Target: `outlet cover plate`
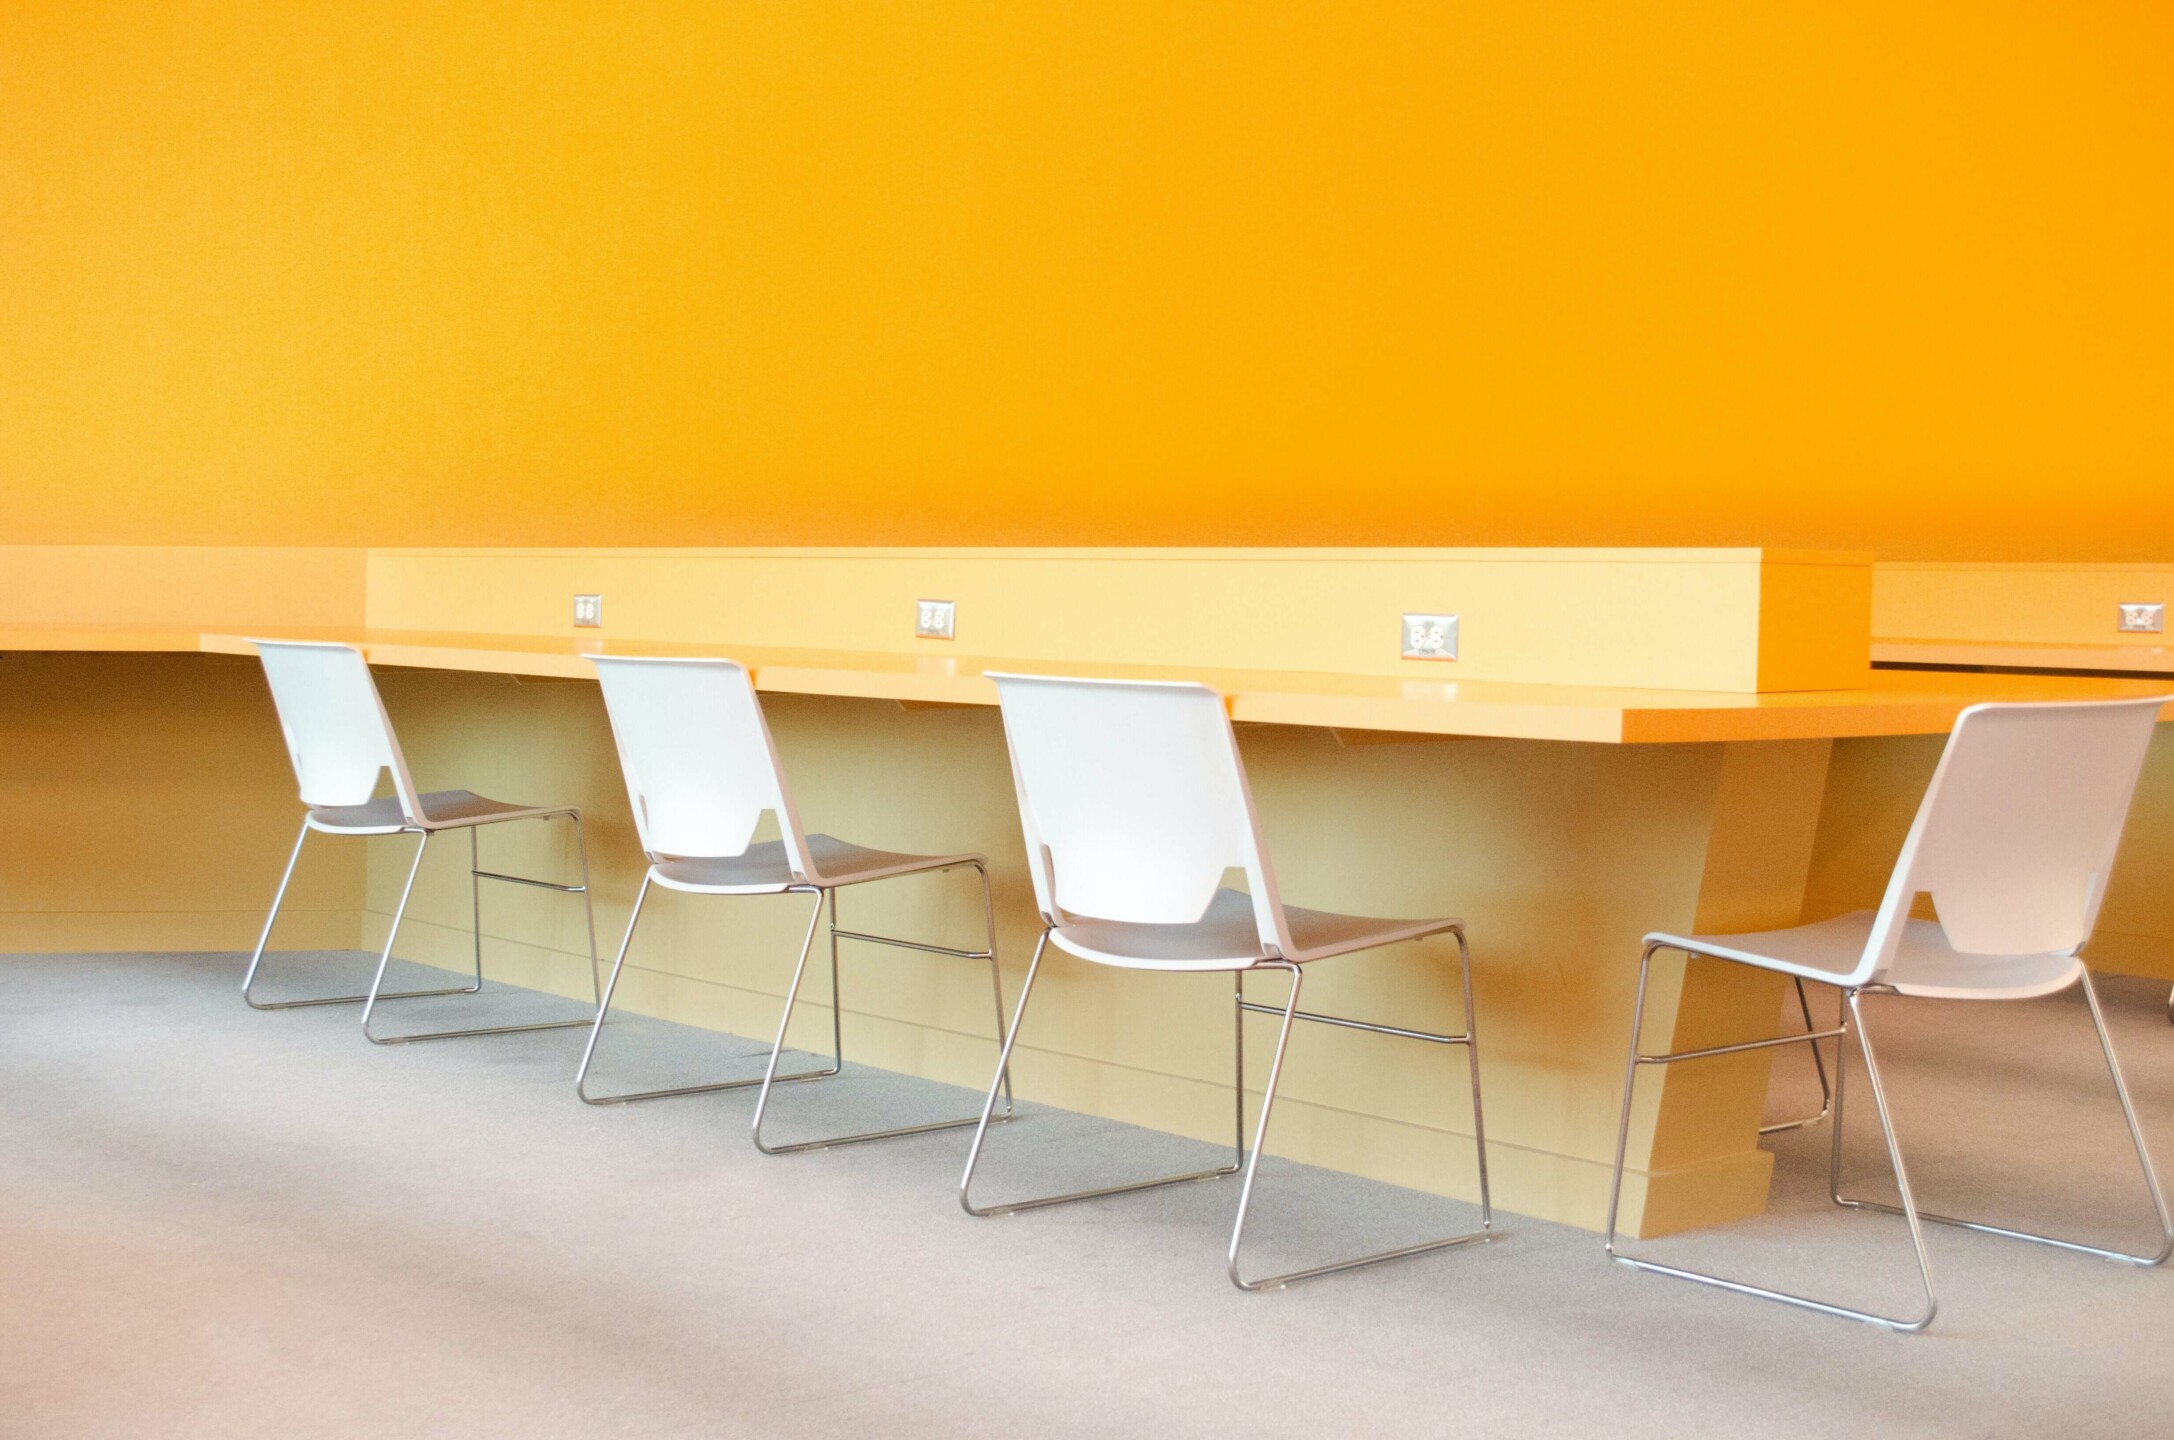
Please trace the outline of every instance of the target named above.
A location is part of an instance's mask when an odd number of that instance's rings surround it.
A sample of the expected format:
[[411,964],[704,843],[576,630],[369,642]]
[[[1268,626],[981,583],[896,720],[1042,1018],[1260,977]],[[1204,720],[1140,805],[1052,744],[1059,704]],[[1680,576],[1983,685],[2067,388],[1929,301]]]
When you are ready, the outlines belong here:
[[1405,613],[1402,617],[1402,656],[1407,659],[1430,660],[1456,660],[1458,653],[1459,631],[1459,617],[1454,614]]
[[601,594],[576,594],[573,598],[573,626],[580,628],[601,628]]
[[2119,631],[2129,633],[2164,633],[2164,602],[2154,603],[2119,603]]
[[950,640],[955,638],[955,601],[922,599],[917,601],[915,635],[920,638],[930,638]]

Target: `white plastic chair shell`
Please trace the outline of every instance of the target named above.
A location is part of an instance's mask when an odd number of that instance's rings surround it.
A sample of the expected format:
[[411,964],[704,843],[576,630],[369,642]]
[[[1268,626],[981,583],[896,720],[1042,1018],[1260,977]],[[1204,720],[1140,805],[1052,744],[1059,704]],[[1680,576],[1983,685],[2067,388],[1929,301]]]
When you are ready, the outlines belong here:
[[[981,857],[970,854],[923,856],[868,849],[804,830],[750,675],[742,664],[723,658],[629,657],[594,657],[639,837],[651,864],[650,879],[667,888],[715,894],[765,894],[800,887],[832,888],[940,868],[976,864]],[[780,839],[753,841],[765,812],[775,817]]]
[[[1125,681],[989,672],[998,687],[1035,896],[1054,943],[1080,957],[1133,968],[1227,970],[1274,958],[1302,962],[1440,932],[1459,923],[1455,919],[1381,920],[1301,910],[1283,905],[1222,695],[1207,686],[1182,682]],[[1222,879],[1233,869],[1245,874],[1247,894],[1223,888]]]
[[303,803],[313,809],[363,806],[371,800],[381,773],[390,771],[404,819],[419,820],[422,807],[363,654],[353,646],[335,643],[253,640],[264,668]]
[[[2056,992],[2075,982],[2082,966],[2076,956],[2095,926],[2152,730],[2165,699],[1983,704],[1962,711],[1920,805],[1878,909],[1770,932],[1704,935],[1651,934],[1647,941],[1849,988],[1878,984],[1905,994],[1954,999],[2021,999]],[[1938,922],[1909,918],[1918,894],[1930,894]]]
[[744,667],[727,659],[681,659],[590,656],[599,677],[641,844],[653,862],[726,859],[746,855],[765,812],[776,815],[789,882],[810,883],[817,875],[750,677]]
[[[303,803],[307,808],[306,827],[320,832],[362,836],[434,832],[528,818],[543,818],[572,813],[567,807],[536,807],[497,801],[463,789],[418,793],[366,660],[358,648],[339,642],[251,641],[259,652]],[[390,774],[394,794],[374,796],[380,773]]]

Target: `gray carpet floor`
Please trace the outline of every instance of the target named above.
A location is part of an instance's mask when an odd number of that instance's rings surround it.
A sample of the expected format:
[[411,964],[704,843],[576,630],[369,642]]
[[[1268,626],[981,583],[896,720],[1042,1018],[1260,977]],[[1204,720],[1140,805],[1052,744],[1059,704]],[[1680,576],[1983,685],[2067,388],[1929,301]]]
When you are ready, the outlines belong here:
[[[1236,1189],[1229,1180],[985,1222],[954,1203],[962,1131],[773,1160],[748,1145],[749,1091],[590,1109],[570,1089],[580,1030],[381,1048],[362,1043],[352,1006],[258,1014],[239,1003],[232,957],[116,955],[0,957],[0,1434],[8,1437],[1425,1435],[1608,1436],[2162,1436],[2174,1429],[2174,1270],[2150,1271],[1939,1227],[1930,1237],[1943,1311],[1930,1334],[1911,1338],[1641,1274],[1605,1262],[1595,1235],[1503,1214],[1499,1242],[1249,1297],[1224,1282],[1220,1261]],[[2153,1228],[2080,1000],[2005,1007],[1873,1001],[1873,1021],[1924,1204],[2146,1247]],[[1898,1308],[1913,1298],[1901,1222],[1825,1204],[1826,1128],[1781,1137],[1773,1213],[1759,1220],[1650,1247],[1652,1252]],[[1273,1161],[1256,1212],[1264,1265],[1470,1227],[1472,1207]],[[1207,1156],[1205,1146],[1031,1106],[991,1142],[990,1194],[1072,1186]],[[842,1080],[780,1091],[779,1138],[970,1111],[966,1091],[849,1068]],[[2161,983],[2112,979],[2104,991],[2149,1137],[2174,1162],[2174,1040]],[[608,1038],[613,1085],[755,1070],[753,1043],[649,1021]],[[402,1023],[568,1013],[547,996],[489,991],[473,1001],[409,1001]],[[1867,1113],[1852,1104],[1850,1173],[1869,1191],[1885,1183]],[[1775,1112],[1818,1101],[1800,1052],[1775,1086]]]

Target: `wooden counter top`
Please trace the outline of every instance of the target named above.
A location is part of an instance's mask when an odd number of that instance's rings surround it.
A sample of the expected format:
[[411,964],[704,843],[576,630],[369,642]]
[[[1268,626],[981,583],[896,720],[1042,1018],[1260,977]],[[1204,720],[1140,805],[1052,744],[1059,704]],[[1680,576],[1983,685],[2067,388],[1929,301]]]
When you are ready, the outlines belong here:
[[[1809,738],[1946,732],[1961,708],[1980,701],[2126,697],[2174,692],[2174,682],[2077,677],[1878,671],[1865,689],[1764,694],[1542,685],[1251,670],[1049,663],[972,655],[916,656],[869,652],[583,638],[372,630],[288,629],[264,637],[337,640],[361,646],[372,664],[573,679],[594,677],[587,655],[729,656],[751,668],[759,691],[966,705],[994,705],[996,689],[981,673],[989,669],[1199,681],[1224,692],[1235,720],[1397,734],[1635,743]],[[248,636],[207,632],[200,641],[205,651],[253,655]]]

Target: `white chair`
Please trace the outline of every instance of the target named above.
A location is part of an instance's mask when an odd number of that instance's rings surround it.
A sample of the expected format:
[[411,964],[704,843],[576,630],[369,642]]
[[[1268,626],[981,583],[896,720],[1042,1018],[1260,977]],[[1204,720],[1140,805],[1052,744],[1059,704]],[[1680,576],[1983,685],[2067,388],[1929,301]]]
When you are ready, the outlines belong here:
[[[837,1075],[842,1064],[842,1009],[839,993],[838,942],[843,939],[988,962],[994,994],[998,1045],[1002,1048],[1004,1019],[987,866],[980,854],[925,856],[871,850],[803,831],[748,671],[731,660],[594,657],[638,832],[649,865],[604,990],[576,1078],[577,1093],[589,1104],[605,1104],[761,1086],[752,1124],[755,1143],[766,1154],[782,1154],[963,1127],[977,1122],[970,1117],[773,1146],[763,1137],[763,1122],[774,1085]],[[693,894],[743,896],[805,894],[815,899],[764,1074],[755,1078],[592,1096],[587,1085],[591,1062],[652,885]],[[980,879],[986,940],[982,950],[961,950],[838,927],[837,891],[851,885],[970,868]],[[825,902],[829,909],[833,1061],[828,1067],[785,1075],[776,1073]],[[754,838],[764,814],[774,817],[781,839],[756,843]]]
[[[1920,806],[1879,908],[1782,930],[1726,935],[1648,934],[1642,954],[1607,1220],[1606,1251],[1632,1267],[1905,1331],[1922,1330],[1938,1309],[1920,1222],[1928,1220],[2145,1266],[2159,1265],[2174,1251],[2174,1230],[2087,969],[2078,957],[2094,926],[2161,698],[2107,702],[1983,704],[1962,711]],[[1840,1187],[1844,1064],[1836,1066],[1829,1192],[1836,1204],[1905,1216],[1926,1302],[1916,1318],[1890,1317],[1619,1254],[1616,1232],[1633,1085],[1640,1068],[1831,1037],[1845,1045],[1854,1027],[1901,1201],[1900,1207],[1843,1196]],[[1963,1000],[2024,1000],[2062,992],[2081,985],[2160,1227],[2163,1242],[2155,1255],[2136,1255],[1919,1210],[1905,1168],[1861,1003],[1867,993]],[[1846,1002],[1839,1029],[1665,1054],[1640,1053],[1643,1007],[1652,957],[1667,948],[1838,986]],[[1909,918],[1918,895],[1931,895],[1938,921]]]
[[[435,1030],[384,1036],[370,1028],[380,1000],[475,993],[483,986],[480,883],[483,879],[580,895],[584,903],[593,989],[598,967],[581,813],[573,807],[531,807],[498,802],[465,790],[418,793],[362,652],[345,644],[255,640],[307,812],[242,984],[245,1001],[263,1010],[361,1002],[363,1032],[373,1043],[384,1044],[584,1026],[587,1019]],[[260,1002],[251,992],[304,842],[313,833],[361,837],[414,833],[417,845],[371,985],[365,994]],[[383,983],[419,869],[432,836],[452,829],[469,832],[475,982],[453,988],[384,992]],[[580,856],[581,882],[569,886],[481,868],[477,832],[485,826],[518,820],[570,820]],[[388,771],[394,794],[374,798],[380,776]]]
[[[993,1081],[960,1187],[961,1205],[973,1216],[997,1215],[1245,1172],[1226,1260],[1229,1277],[1242,1291],[1263,1289],[1493,1237],[1467,947],[1459,919],[1377,920],[1286,907],[1279,898],[1223,698],[1197,684],[1073,679],[990,672],[998,685],[1032,880],[1043,926],[999,1064],[1003,1079],[1048,944],[1095,964],[1166,973],[1227,972],[1234,978],[1237,1124],[1234,1161],[1219,1168],[995,1205],[976,1205],[970,1192],[998,1091]],[[1258,1279],[1245,1279],[1239,1260],[1255,1178],[1294,1018],[1466,1050],[1483,1224],[1478,1231]],[[1465,1030],[1441,1034],[1300,1011],[1301,966],[1324,958],[1441,934],[1455,937],[1461,969]],[[1283,1017],[1249,1151],[1244,1126],[1243,1014],[1250,1011]],[[1263,970],[1288,974],[1290,994],[1280,1007],[1246,1000],[1243,976]],[[1249,894],[1221,886],[1232,868],[1244,871]]]

